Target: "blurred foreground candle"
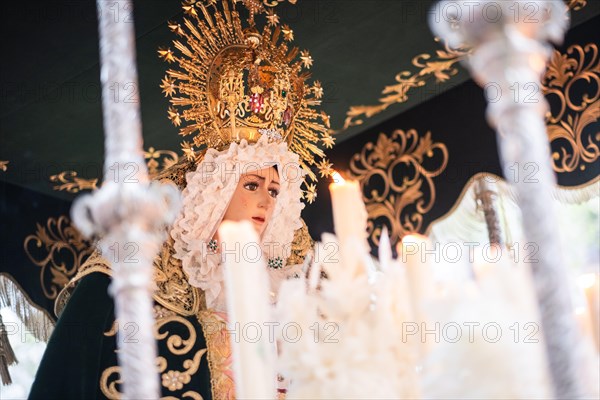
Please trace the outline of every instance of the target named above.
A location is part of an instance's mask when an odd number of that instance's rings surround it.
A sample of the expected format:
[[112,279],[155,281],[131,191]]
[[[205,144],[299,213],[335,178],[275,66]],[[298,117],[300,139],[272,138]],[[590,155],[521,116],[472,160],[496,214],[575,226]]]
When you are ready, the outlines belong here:
[[587,338],[591,338],[593,342],[593,330],[591,325],[590,316],[588,312],[587,307],[576,307],[574,311],[574,315],[578,325],[581,330],[582,334]]
[[274,399],[276,395],[275,352],[275,344],[269,342],[270,335],[261,332],[268,324],[271,315],[270,310],[268,279],[265,265],[262,259],[262,252],[256,232],[249,221],[242,222],[223,222],[219,229],[222,251],[225,257],[225,271],[229,330],[236,333],[231,335],[231,343],[236,397],[242,399]]
[[[416,234],[411,234],[403,237],[401,242],[397,246],[398,255],[405,268],[412,308],[413,320],[418,326],[419,332],[423,333],[427,326],[428,322],[424,308],[425,302],[432,299],[434,286],[432,270],[426,258],[427,250],[431,251],[433,247],[430,241],[424,236]],[[431,347],[427,342],[420,340],[414,344],[417,346],[420,358],[424,359]],[[422,338],[422,334],[414,337]]]
[[365,251],[367,247],[366,239],[367,235],[367,221],[368,215],[363,201],[359,182],[354,180],[345,181],[337,171],[332,174],[334,181],[329,187],[331,193],[335,233],[341,245],[348,241],[351,238],[355,238],[365,242]]
[[597,350],[600,350],[600,320],[599,316],[600,312],[600,276],[596,273],[583,274],[578,278],[579,284],[584,292],[587,303],[587,308],[589,312],[591,326],[591,330]]
[[419,310],[425,300],[431,297],[433,290],[433,278],[430,266],[426,259],[427,250],[431,251],[433,246],[429,240],[424,236],[416,234],[411,234],[403,237],[401,242],[397,246],[397,250],[400,258],[406,269],[406,273],[410,288],[411,297],[415,308]]

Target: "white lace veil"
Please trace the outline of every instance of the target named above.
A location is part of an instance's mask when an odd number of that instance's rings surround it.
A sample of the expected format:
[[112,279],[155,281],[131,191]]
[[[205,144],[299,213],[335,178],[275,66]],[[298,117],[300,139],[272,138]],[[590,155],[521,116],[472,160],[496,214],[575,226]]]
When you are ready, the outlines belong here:
[[277,165],[280,181],[280,192],[276,199],[274,211],[263,233],[260,243],[265,259],[280,260],[283,266],[290,255],[294,232],[302,226],[300,215],[304,205],[301,201],[302,192],[300,188],[305,174],[299,163],[298,155],[289,151],[286,143],[270,142],[268,136],[264,135],[254,144],[249,144],[244,139],[238,144],[234,142],[227,149],[220,152],[214,149],[209,149],[195,171],[189,172],[186,176],[187,185],[182,193],[182,210],[171,231],[174,241],[175,257],[180,259],[191,284],[204,290],[207,307],[212,308],[223,290],[223,272],[220,266],[220,255],[212,253],[208,248],[208,244],[214,236],[231,200],[241,174]]

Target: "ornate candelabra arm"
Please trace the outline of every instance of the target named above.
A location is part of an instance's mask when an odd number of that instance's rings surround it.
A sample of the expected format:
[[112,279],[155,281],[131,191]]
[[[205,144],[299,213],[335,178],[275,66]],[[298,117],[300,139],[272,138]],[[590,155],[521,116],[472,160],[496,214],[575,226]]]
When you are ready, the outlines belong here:
[[488,104],[487,117],[496,130],[504,172],[516,189],[523,216],[524,230],[530,246],[536,250],[532,270],[544,335],[550,372],[556,398],[581,398],[586,390],[580,375],[583,355],[578,344],[578,334],[568,291],[564,258],[557,233],[558,225],[551,198],[551,191],[556,182],[551,167],[550,149],[543,116],[548,106],[540,89],[540,79],[550,53],[549,40],[561,41],[568,24],[568,12],[563,2],[552,0],[520,1],[484,1],[479,2],[465,1],[441,1],[432,12],[431,25],[436,34],[449,41],[453,46],[468,45],[475,47],[472,55],[465,61],[475,80],[487,90]]
[[133,8],[130,1],[116,1],[98,0],[99,26],[101,58],[101,74],[105,136],[104,183],[99,191],[81,197],[75,202],[72,211],[73,221],[84,235],[101,237],[99,244],[103,255],[112,265],[114,272],[110,290],[115,300],[115,314],[120,327],[117,338],[118,356],[123,381],[124,399],[155,399],[160,397],[156,357],[157,353],[154,335],[153,301],[151,296],[152,278],[152,261],[165,237],[165,226],[173,221],[179,207],[178,191],[173,187],[149,183],[147,170],[143,157],[142,141],[135,59],[134,26],[129,18]]

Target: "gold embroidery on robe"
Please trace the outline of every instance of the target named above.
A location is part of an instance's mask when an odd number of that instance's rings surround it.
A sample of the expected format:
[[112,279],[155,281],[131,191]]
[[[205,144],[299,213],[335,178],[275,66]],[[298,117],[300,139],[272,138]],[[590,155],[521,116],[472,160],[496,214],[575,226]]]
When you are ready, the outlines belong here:
[[[157,341],[164,341],[169,352],[177,357],[190,356],[197,338],[196,330],[190,321],[174,312],[159,305],[154,305],[154,313],[156,321],[154,335]],[[198,371],[202,358],[208,352],[206,347],[195,352],[191,358],[187,358],[182,362],[183,370],[175,369],[170,369],[166,357],[158,356],[156,362],[161,379],[162,386],[170,391],[179,391],[191,382],[191,376]],[[110,399],[119,399],[123,396],[116,386],[122,384],[121,375],[121,366],[111,366],[102,372],[100,380],[100,388],[103,394]],[[188,335],[184,338],[177,334],[172,333],[165,327],[169,324],[178,324],[184,327]],[[188,390],[183,394],[183,398],[202,399],[201,395],[195,391]],[[118,321],[115,321],[110,330],[103,334],[108,337],[116,335],[119,329]],[[160,399],[175,399],[172,395]]]
[[[170,390],[187,380],[186,374],[190,375],[197,370],[202,356],[206,353],[210,372],[212,397],[216,400],[235,398],[231,351],[225,317],[205,308],[204,292],[190,285],[180,261],[174,257],[173,239],[169,237],[154,260],[154,281],[157,286],[152,298],[159,304],[155,308],[156,325],[155,336],[158,340],[166,340],[170,352],[180,356],[188,353],[193,348],[197,335],[191,323],[183,317],[196,316],[202,327],[207,348],[195,354],[193,358],[184,360],[185,371],[169,370],[165,357],[158,357],[157,362],[162,384]],[[93,272],[100,272],[112,276],[110,264],[97,250],[83,263],[78,272],[58,296],[55,311],[58,315],[66,303],[77,282]],[[292,248],[292,253],[287,261],[288,265],[301,264],[308,251],[313,247],[313,242],[303,220],[303,226],[295,232]],[[181,159],[177,164],[157,176],[156,179],[164,183],[175,183],[181,190],[185,185],[185,173],[189,172],[196,164]],[[117,384],[122,384],[119,366],[112,366],[103,371],[100,382],[102,393],[109,398],[118,399],[121,395],[117,389]],[[189,338],[183,340],[180,336],[160,333],[160,329],[168,323],[179,323],[186,327],[190,334]],[[201,395],[193,391],[188,391],[183,394],[183,398],[202,399]],[[117,324],[104,335],[114,336],[119,328]],[[162,399],[174,399],[171,395]]]
[[226,323],[224,316],[211,310],[203,310],[198,313],[198,319],[202,327],[208,351],[208,361],[211,377],[211,387],[214,400],[231,400],[235,399],[234,383],[232,368],[232,357],[230,339]]

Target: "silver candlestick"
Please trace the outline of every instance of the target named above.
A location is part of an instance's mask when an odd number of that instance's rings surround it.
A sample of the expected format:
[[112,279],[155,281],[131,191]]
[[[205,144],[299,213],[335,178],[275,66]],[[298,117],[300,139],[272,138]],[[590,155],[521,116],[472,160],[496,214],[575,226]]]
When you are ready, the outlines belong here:
[[117,335],[118,356],[123,384],[123,397],[127,399],[156,399],[160,397],[160,388],[156,363],[157,352],[154,334],[154,324],[152,290],[152,262],[165,238],[165,226],[173,221],[178,208],[179,199],[177,190],[173,187],[150,184],[143,156],[141,126],[139,108],[137,72],[135,61],[135,39],[133,23],[129,18],[133,6],[130,1],[116,1],[98,0],[103,111],[105,132],[105,148],[104,181],[100,190],[77,199],[72,209],[73,221],[84,235],[100,237],[100,247],[104,256],[112,265],[113,275],[110,291],[115,300],[115,314],[119,329]]
[[548,106],[542,94],[540,80],[551,52],[548,41],[561,42],[568,25],[568,9],[562,1],[553,0],[501,1],[480,0],[476,1],[443,1],[437,4],[431,16],[431,26],[434,32],[454,47],[467,45],[473,48],[472,55],[464,61],[475,80],[485,89],[488,103],[487,116],[490,123],[496,129],[504,175],[513,178],[510,183],[515,186],[523,216],[524,231],[530,245],[536,249],[536,261],[531,265],[555,396],[559,398],[581,398],[586,391],[580,375],[583,355],[578,344],[579,338],[568,289],[566,265],[558,235],[558,221],[553,209],[551,191],[556,182],[551,166],[550,148],[544,118]]

